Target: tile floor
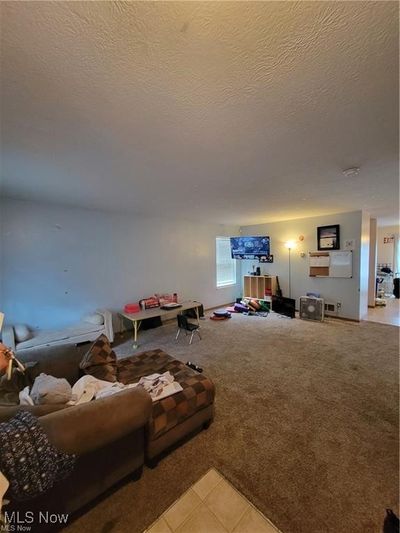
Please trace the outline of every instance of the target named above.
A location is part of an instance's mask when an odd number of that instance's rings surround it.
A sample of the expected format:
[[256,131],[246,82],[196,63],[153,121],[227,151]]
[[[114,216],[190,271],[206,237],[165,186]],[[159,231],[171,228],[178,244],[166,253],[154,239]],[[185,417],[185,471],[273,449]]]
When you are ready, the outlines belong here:
[[173,504],[169,509],[162,514],[160,518],[143,533],[280,533],[278,529],[266,518],[238,491],[219,473],[215,469],[211,469]]

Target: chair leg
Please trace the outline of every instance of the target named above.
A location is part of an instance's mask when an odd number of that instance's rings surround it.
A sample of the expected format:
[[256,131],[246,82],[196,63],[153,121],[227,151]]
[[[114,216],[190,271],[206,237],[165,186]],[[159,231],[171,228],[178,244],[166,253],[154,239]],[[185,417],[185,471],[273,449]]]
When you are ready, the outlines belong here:
[[176,341],[177,341],[180,334],[181,330],[179,327],[176,335]]
[[192,331],[189,343],[191,346],[193,339],[194,331]]
[[197,333],[201,341],[201,336],[199,330],[196,330]]

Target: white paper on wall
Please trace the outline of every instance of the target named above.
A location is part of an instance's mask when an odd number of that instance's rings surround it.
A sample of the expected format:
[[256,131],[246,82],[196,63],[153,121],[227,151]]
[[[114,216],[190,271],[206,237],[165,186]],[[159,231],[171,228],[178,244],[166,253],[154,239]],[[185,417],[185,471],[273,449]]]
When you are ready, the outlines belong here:
[[310,255],[310,267],[329,267],[330,263],[330,259],[329,255],[319,255],[321,256],[316,255],[312,255],[311,257]]
[[347,250],[354,250],[355,248],[355,239],[349,239],[344,241],[344,249]]

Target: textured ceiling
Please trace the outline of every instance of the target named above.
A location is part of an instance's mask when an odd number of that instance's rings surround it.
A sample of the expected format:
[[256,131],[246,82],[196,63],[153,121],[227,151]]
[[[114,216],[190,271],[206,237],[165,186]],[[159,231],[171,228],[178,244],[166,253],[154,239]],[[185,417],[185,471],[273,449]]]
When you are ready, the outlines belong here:
[[[394,223],[398,210],[398,2],[5,2],[1,3],[2,21],[2,187],[6,195],[89,207],[169,214],[176,209],[181,217],[242,224],[285,219],[365,208],[380,217],[381,223]],[[359,176],[350,179],[343,176],[341,170],[354,165],[362,167]]]

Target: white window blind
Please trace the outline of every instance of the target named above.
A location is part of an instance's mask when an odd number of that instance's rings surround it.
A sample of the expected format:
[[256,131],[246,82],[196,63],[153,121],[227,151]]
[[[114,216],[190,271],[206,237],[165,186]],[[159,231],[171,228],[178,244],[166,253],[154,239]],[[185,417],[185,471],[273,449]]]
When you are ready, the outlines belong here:
[[224,287],[236,284],[236,260],[232,259],[231,254],[230,240],[229,237],[216,237],[216,260],[217,282],[217,287]]

